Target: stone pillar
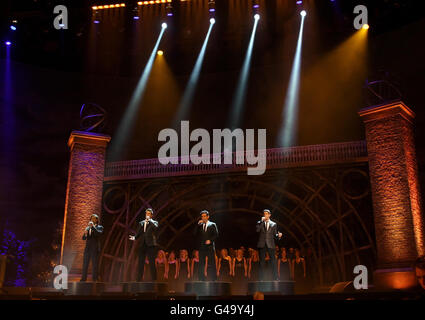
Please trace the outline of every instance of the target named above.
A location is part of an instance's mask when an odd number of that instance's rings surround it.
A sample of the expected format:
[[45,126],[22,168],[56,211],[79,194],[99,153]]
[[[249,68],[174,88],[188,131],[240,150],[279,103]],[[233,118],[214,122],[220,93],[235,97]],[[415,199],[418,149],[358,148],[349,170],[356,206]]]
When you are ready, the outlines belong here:
[[413,122],[415,115],[402,101],[363,109],[359,113],[365,123],[373,204],[377,251],[377,268],[374,273],[374,283],[376,287],[392,289],[404,289],[416,285],[416,281],[412,267],[412,263],[418,256],[425,253],[424,220],[422,213],[413,130]]
[[77,131],[73,131],[70,136],[68,143],[71,152],[69,165],[63,231],[61,253],[61,264],[68,266],[69,273],[78,277],[81,273],[85,243],[82,239],[83,232],[88,223],[90,216],[95,213],[101,216],[101,209],[106,149],[107,145],[111,138],[106,135],[94,133]]

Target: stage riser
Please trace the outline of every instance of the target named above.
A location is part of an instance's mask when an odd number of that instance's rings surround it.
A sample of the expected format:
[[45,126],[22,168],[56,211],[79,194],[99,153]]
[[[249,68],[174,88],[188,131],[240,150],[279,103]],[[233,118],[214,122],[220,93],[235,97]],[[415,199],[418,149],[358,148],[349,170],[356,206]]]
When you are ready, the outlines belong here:
[[231,282],[223,282],[215,281],[217,282],[203,281],[195,281],[191,282],[185,282],[185,294],[195,294],[198,296],[231,296]]
[[81,296],[98,295],[104,292],[105,292],[105,283],[91,282],[69,282],[68,285],[68,289],[64,291],[65,295],[77,295]]
[[294,286],[295,282],[293,281],[259,281],[255,282],[248,282],[248,294],[253,294],[258,291],[258,292],[269,293],[279,293],[283,295],[293,295],[294,293]]
[[168,294],[168,284],[163,282],[127,282],[129,283],[124,283],[122,284],[123,288],[123,292],[128,293],[134,294],[139,293],[151,293],[159,295],[164,295]]
[[[66,295],[76,295],[80,296],[99,295],[103,293],[118,293],[139,294],[137,293],[147,294],[151,293],[153,297],[159,295],[168,295],[168,284],[161,282],[129,282],[116,285],[108,285],[104,283],[86,282],[70,282],[69,287],[65,292]],[[185,294],[189,294],[208,297],[225,296],[232,296],[232,284],[228,282],[193,281],[195,282],[185,282]],[[279,293],[283,295],[294,295],[294,281],[259,281],[257,282],[248,282],[247,292],[241,293],[251,295],[258,291],[265,293]]]

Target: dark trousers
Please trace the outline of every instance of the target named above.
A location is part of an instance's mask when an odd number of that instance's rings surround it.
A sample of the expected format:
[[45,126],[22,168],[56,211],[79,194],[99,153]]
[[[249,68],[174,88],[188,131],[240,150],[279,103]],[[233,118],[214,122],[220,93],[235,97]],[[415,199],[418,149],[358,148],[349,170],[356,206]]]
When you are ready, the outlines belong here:
[[275,247],[271,248],[268,248],[266,244],[265,247],[261,248],[257,248],[259,249],[260,269],[260,280],[265,280],[265,274],[266,270],[265,265],[265,260],[266,252],[268,252],[270,259],[272,270],[273,281],[274,280],[278,280],[277,269],[277,267],[275,255]]
[[153,281],[156,281],[157,278],[156,273],[155,261],[157,250],[158,249],[154,246],[148,246],[144,244],[140,247],[139,252],[139,257],[138,270],[137,281],[142,281],[143,279],[144,272],[144,268],[146,256],[148,257],[149,265],[152,278]]
[[205,273],[204,275],[205,267],[205,258],[208,257],[208,265],[207,267],[211,266],[211,272],[208,268],[208,273],[213,281],[217,280],[217,275],[215,257],[214,250],[212,246],[208,246],[210,247],[201,247],[199,250],[199,267],[198,272],[200,281],[205,281]]
[[86,282],[87,278],[88,269],[90,261],[91,261],[92,265],[92,277],[93,281],[97,281],[98,261],[99,252],[99,248],[96,246],[86,246],[84,251],[82,276],[81,280]]

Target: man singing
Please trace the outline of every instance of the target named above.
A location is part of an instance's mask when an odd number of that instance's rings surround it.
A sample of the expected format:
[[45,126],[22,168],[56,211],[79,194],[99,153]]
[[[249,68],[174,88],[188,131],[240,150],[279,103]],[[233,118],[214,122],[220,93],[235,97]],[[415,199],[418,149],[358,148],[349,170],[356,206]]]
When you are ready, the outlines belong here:
[[159,226],[158,222],[152,219],[153,215],[153,209],[149,208],[145,210],[145,220],[140,221],[140,225],[138,233],[135,236],[131,235],[129,237],[130,240],[134,241],[141,237],[139,248],[139,257],[138,272],[137,281],[140,282],[143,280],[144,269],[146,254],[149,262],[150,271],[152,276],[152,280],[156,282],[156,274],[155,261],[157,250],[158,243],[156,234]]
[[209,212],[206,210],[200,212],[201,219],[199,221],[194,231],[194,235],[198,237],[199,241],[199,266],[198,270],[199,274],[199,280],[205,281],[205,273],[204,275],[206,257],[208,257],[208,264],[212,267],[212,271],[211,276],[214,282],[217,278],[216,266],[215,259],[215,241],[218,236],[218,231],[217,227],[215,223],[209,221]]
[[100,237],[103,232],[103,226],[99,225],[99,218],[97,214],[92,214],[89,222],[87,226],[83,235],[82,239],[86,241],[86,244],[84,252],[82,277],[80,281],[85,282],[87,278],[88,267],[91,259],[92,265],[92,277],[93,281],[97,281],[98,261],[100,250]]
[[257,246],[259,250],[260,266],[260,280],[265,280],[265,260],[266,252],[268,252],[272,266],[273,279],[278,280],[276,261],[275,254],[275,241],[280,240],[282,236],[282,233],[278,232],[276,223],[270,220],[271,212],[266,208],[263,212],[263,216],[261,220],[257,222],[256,231],[259,235]]

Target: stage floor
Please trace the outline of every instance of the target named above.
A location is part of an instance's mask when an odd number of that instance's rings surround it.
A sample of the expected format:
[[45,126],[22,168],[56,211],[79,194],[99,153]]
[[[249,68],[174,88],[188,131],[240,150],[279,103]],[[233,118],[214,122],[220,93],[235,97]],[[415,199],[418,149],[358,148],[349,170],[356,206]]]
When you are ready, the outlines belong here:
[[294,284],[276,281],[248,283],[248,293],[239,295],[231,294],[230,282],[187,282],[183,293],[168,291],[167,283],[155,282],[132,282],[115,284],[98,282],[70,282],[68,290],[57,290],[53,288],[27,287],[5,287],[0,290],[0,300],[253,300],[255,291],[261,291],[264,295],[264,300],[411,300],[424,299],[425,294],[417,291],[383,291],[365,290],[353,292],[303,294],[295,294],[290,291]]

